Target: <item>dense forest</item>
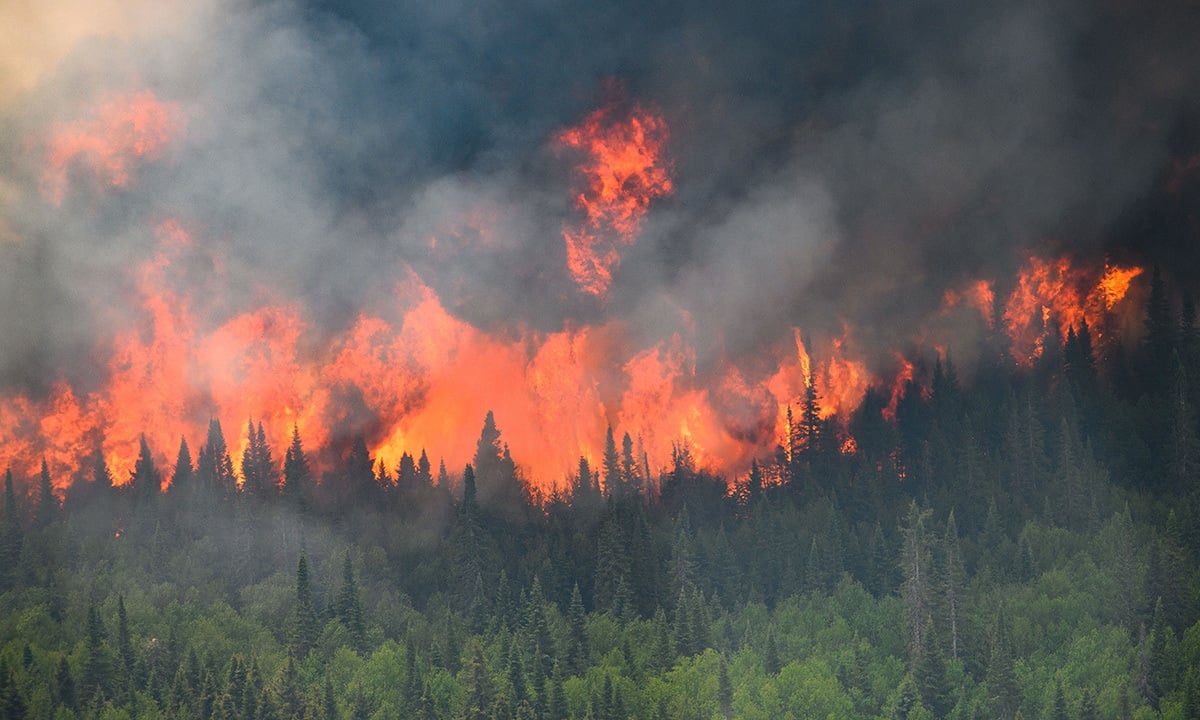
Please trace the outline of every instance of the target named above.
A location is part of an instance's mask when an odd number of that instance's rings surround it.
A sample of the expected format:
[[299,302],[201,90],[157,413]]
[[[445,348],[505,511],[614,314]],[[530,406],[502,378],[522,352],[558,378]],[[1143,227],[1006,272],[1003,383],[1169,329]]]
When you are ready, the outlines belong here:
[[338,448],[306,449],[299,429],[288,448],[273,448],[252,421],[238,472],[217,419],[195,456],[185,440],[172,467],[157,464],[145,443],[132,476],[115,484],[100,451],[74,479],[6,477],[0,552],[0,718],[176,718],[262,720],[273,718],[1047,718],[1200,718],[1200,449],[1195,410],[1200,404],[1200,336],[1191,302],[1175,302],[1156,272],[1139,341],[1117,342],[1086,326],[1047,329],[1042,354],[1029,368],[1007,359],[1000,338],[986,339],[969,382],[960,380],[951,358],[939,359],[906,386],[893,408],[882,388],[869,392],[852,418],[819,418],[819,386],[798,399],[779,449],[739,478],[720,477],[699,466],[685,441],[662,469],[636,450],[636,433],[609,431],[602,459],[582,459],[568,486],[554,492],[532,492],[502,438],[502,418],[486,415],[473,462],[463,468],[434,467],[428,449],[391,467],[372,458],[361,436]]

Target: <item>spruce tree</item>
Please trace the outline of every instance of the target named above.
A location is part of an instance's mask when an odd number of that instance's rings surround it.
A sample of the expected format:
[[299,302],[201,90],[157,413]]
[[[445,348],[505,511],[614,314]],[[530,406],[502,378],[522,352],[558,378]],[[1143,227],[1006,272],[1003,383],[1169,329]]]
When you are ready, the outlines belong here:
[[585,614],[582,597],[577,582],[573,587],[567,614],[568,627],[567,666],[568,672],[573,675],[583,676],[587,668],[588,656],[588,647],[585,629]]
[[296,578],[296,602],[291,631],[289,637],[289,643],[297,657],[305,657],[315,641],[320,631],[319,623],[313,599],[306,553],[302,550],[298,563]]
[[993,717],[1003,720],[1012,718],[1018,707],[1020,700],[1020,693],[1014,673],[1014,662],[1011,640],[1004,611],[1001,609],[992,630],[990,655],[986,671],[990,709]]
[[611,425],[609,425],[606,431],[605,448],[603,458],[604,486],[604,492],[611,497],[618,499],[622,498],[625,494],[621,465]]
[[15,587],[22,579],[23,565],[21,561],[24,538],[19,508],[11,470],[5,472],[4,491],[4,512],[2,525],[0,525],[0,593]]
[[932,543],[926,524],[930,515],[931,510],[921,510],[914,501],[910,501],[908,512],[900,530],[903,540],[900,568],[904,578],[900,593],[905,609],[905,620],[908,631],[908,658],[910,670],[914,667],[927,647],[926,621],[932,610],[934,580],[932,572]]
[[139,441],[139,454],[135,464],[135,468],[130,478],[130,485],[134,504],[141,514],[148,513],[156,502],[160,493],[161,481],[161,476],[156,467],[146,437],[142,434]]
[[966,593],[966,575],[960,547],[954,512],[950,511],[941,545],[940,602],[942,622],[950,659],[959,660],[963,649],[961,639],[965,615],[962,608]]
[[354,575],[352,562],[349,549],[347,550],[343,565],[343,576],[342,585],[336,601],[336,609],[338,617],[349,631],[356,645],[360,650],[364,649],[365,637],[365,626],[361,601]]
[[38,528],[44,528],[50,525],[57,517],[59,509],[58,499],[55,495],[50,473],[47,462],[43,456],[41,465],[38,501],[36,512],[36,523]]
[[294,425],[291,442],[285,453],[284,474],[282,493],[291,506],[302,512],[306,511],[310,508],[312,491],[312,478],[308,460],[303,447],[298,425]]

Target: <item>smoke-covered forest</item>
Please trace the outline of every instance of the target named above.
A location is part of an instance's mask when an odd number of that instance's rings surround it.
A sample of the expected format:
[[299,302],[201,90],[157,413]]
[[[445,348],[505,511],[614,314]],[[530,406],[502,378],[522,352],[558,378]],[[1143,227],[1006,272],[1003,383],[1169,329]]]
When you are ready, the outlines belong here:
[[1139,343],[1097,342],[1086,323],[1062,332],[1050,325],[1043,354],[1029,368],[1016,367],[998,342],[989,341],[974,379],[960,382],[951,359],[936,361],[928,382],[909,381],[888,422],[882,392],[870,390],[847,425],[857,447],[842,448],[832,419],[820,420],[817,383],[789,413],[789,430],[776,452],[739,477],[720,477],[698,468],[687,443],[679,443],[667,468],[652,468],[629,435],[609,430],[599,462],[582,460],[567,489],[531,492],[504,443],[503,418],[484,418],[473,461],[462,468],[432,467],[433,447],[392,467],[373,460],[359,437],[323,472],[298,430],[287,447],[273,447],[252,421],[237,474],[222,426],[215,419],[201,448],[180,444],[176,462],[163,467],[145,445],[128,482],[115,486],[102,452],[58,499],[48,469],[26,484],[6,477],[0,568],[0,718],[647,718],[1200,718],[1200,442],[1195,411],[1200,390],[1200,339],[1194,307],[1153,273]]
[[0,679],[0,720],[696,719],[1200,720],[1200,185],[1200,5],[1194,0],[846,0],[469,2],[409,0],[0,0]]

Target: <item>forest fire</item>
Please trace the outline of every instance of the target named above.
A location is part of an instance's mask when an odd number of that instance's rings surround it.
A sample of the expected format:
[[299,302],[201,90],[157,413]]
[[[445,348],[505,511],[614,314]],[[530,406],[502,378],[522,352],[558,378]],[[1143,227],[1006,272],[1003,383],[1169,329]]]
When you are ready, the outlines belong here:
[[1011,355],[1020,364],[1029,365],[1042,354],[1048,334],[1057,329],[1060,338],[1071,328],[1077,328],[1085,321],[1100,333],[1107,313],[1125,298],[1132,281],[1142,273],[1141,268],[1107,265],[1102,269],[1087,269],[1074,266],[1069,258],[1064,257],[1051,261],[1032,256],[1020,271],[1016,286],[1006,302],[1003,318],[1011,343]]
[[[16,392],[0,401],[0,461],[33,478],[44,457],[58,485],[66,485],[100,448],[116,483],[127,482],[143,437],[166,466],[182,438],[197,448],[212,418],[231,429],[260,424],[277,457],[297,429],[309,448],[340,448],[351,435],[362,434],[372,455],[392,468],[404,453],[428,452],[456,470],[473,457],[479,422],[492,410],[525,480],[543,490],[562,485],[583,456],[598,468],[607,427],[636,439],[637,456],[655,472],[684,446],[698,465],[731,474],[743,473],[754,458],[769,457],[787,432],[789,411],[814,401],[818,417],[837,429],[839,451],[850,456],[858,450],[847,423],[870,386],[884,388],[884,418],[894,423],[899,400],[916,374],[914,359],[896,353],[890,370],[873,371],[852,327],[844,322],[841,334],[811,340],[796,326],[773,342],[774,365],[764,367],[727,358],[708,366],[698,359],[691,317],[681,311],[677,328],[647,340],[620,317],[546,330],[523,327],[496,334],[466,321],[406,263],[384,306],[361,310],[347,326],[331,334],[313,324],[300,300],[281,299],[267,288],[251,288],[258,305],[216,313],[204,299],[219,289],[180,282],[183,267],[197,260],[213,271],[206,283],[221,282],[225,257],[177,219],[158,223],[153,253],[130,270],[129,312],[114,319],[122,328],[93,351],[103,377],[95,387],[58,380],[43,398]],[[635,241],[652,202],[673,192],[665,121],[638,106],[605,105],[553,140],[581,157],[574,205],[581,219],[563,223],[571,276],[584,292],[604,299],[620,261],[619,248]],[[73,181],[72,167],[86,168],[103,188],[131,184],[134,161],[151,159],[186,126],[176,106],[141,91],[100,106],[91,120],[57,125],[46,141],[45,199],[58,207]],[[1030,258],[1004,306],[1003,319],[1018,363],[1029,364],[1040,352],[1047,333],[1044,317],[1066,327],[1087,320],[1096,326],[1125,297],[1141,269],[1114,265],[1098,271],[1076,267],[1066,258],[1049,261]],[[978,280],[945,295],[943,307],[970,306],[990,329],[996,295],[992,280]],[[248,435],[230,434],[235,468],[249,443]],[[469,220],[474,233],[491,237],[486,213]],[[446,237],[444,247],[462,246],[461,239]]]
[[620,247],[633,243],[652,200],[672,194],[673,185],[663,151],[669,133],[664,120],[635,105],[622,117],[619,103],[595,111],[580,124],[561,133],[557,140],[563,147],[581,153],[582,159],[576,170],[582,186],[575,198],[575,205],[584,215],[578,224],[563,224],[569,271],[582,290],[597,297],[604,297],[612,281],[612,275],[620,263]]

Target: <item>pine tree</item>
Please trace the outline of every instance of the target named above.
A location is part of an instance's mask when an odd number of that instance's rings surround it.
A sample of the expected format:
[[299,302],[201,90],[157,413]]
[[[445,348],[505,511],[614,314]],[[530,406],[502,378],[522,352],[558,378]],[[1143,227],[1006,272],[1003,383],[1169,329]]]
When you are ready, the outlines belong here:
[[596,563],[593,596],[597,611],[617,610],[618,589],[623,583],[627,585],[630,565],[620,524],[610,498],[609,506],[601,523],[597,542]]
[[347,550],[343,565],[343,577],[342,586],[336,601],[336,611],[339,618],[349,631],[355,644],[360,650],[364,649],[365,637],[365,626],[361,601],[354,576],[352,562],[349,550]]
[[1071,720],[1067,710],[1066,702],[1061,679],[1057,679],[1056,682],[1054,702],[1051,713],[1050,720]]
[[296,603],[289,642],[297,657],[305,657],[315,641],[320,629],[311,589],[306,553],[302,551],[298,563],[296,579]]
[[120,687],[118,697],[126,701],[132,698],[135,657],[134,656],[123,595],[118,594],[118,632],[117,641],[118,659],[120,664],[118,675]]
[[209,424],[205,445],[201,448],[197,460],[197,478],[205,493],[219,500],[231,499],[236,490],[236,478],[228,449],[219,420],[212,418]]
[[491,707],[493,695],[492,684],[482,646],[478,639],[474,639],[471,644],[468,658],[463,670],[467,687],[466,706],[464,718],[468,720],[484,720],[487,716],[487,710]]
[[579,587],[577,582],[573,587],[567,614],[568,628],[567,665],[568,673],[582,677],[587,668],[588,658],[588,643],[585,628],[585,612]]
[[923,704],[938,718],[946,717],[954,705],[953,690],[946,673],[945,658],[940,643],[935,641],[935,627],[931,618],[927,618],[924,634],[926,638],[925,646],[913,670],[913,677],[918,687]]
[[1099,712],[1095,697],[1090,689],[1084,689],[1080,703],[1079,720],[1099,720]]
[[185,438],[181,437],[180,444],[168,491],[171,495],[189,496],[193,491],[192,482],[194,471],[189,448]]
[[252,497],[269,498],[277,495],[279,482],[278,472],[275,467],[270,446],[267,440],[261,420],[255,428],[253,421],[248,421],[247,432],[247,446],[243,454],[242,466],[243,480],[242,490]]
[[85,653],[81,683],[82,695],[80,699],[86,703],[106,697],[110,684],[110,668],[105,642],[105,632],[99,613],[94,604],[90,604],[88,610],[85,639]]
[[516,469],[506,445],[500,442],[501,433],[497,427],[493,412],[488,410],[476,449],[474,467],[478,489],[480,505],[489,512],[511,521],[521,519],[526,503],[524,489],[516,475]]
[[820,415],[819,395],[815,378],[811,376],[806,384],[805,394],[800,423],[800,434],[802,451],[809,454],[818,454],[822,448],[822,423]]
[[381,506],[384,497],[383,490],[377,481],[373,460],[367,447],[365,437],[362,433],[358,433],[351,440],[350,448],[342,462],[342,482],[335,489],[340,491],[341,496],[338,502],[342,508]]
[[72,710],[76,708],[75,688],[74,682],[66,656],[60,657],[55,676],[55,698],[57,702],[67,709]]
[[41,464],[38,501],[36,512],[36,525],[40,528],[44,528],[50,525],[57,517],[59,509],[58,499],[55,495],[48,465],[44,457]]
[[1173,355],[1173,381],[1169,401],[1169,419],[1170,423],[1166,446],[1167,475],[1172,489],[1185,493],[1194,489],[1200,476],[1200,438],[1197,434],[1195,416],[1189,398],[1187,377],[1182,361],[1177,353]]
[[156,501],[160,492],[161,476],[155,465],[152,454],[144,434],[141,434],[139,444],[139,454],[135,464],[135,468],[130,477],[130,486],[135,507],[139,507],[144,514]]
[[1200,666],[1191,666],[1184,670],[1183,679],[1184,683],[1183,718],[1200,718]]
[[[303,718],[305,714],[305,705],[299,672],[296,664],[294,652],[290,649],[286,660],[276,684],[275,693],[276,703],[281,718]],[[204,717],[203,711],[200,717]]]
[[1153,383],[1156,378],[1168,377],[1169,361],[1176,342],[1176,326],[1160,269],[1155,265],[1153,272],[1149,297],[1147,305],[1145,325],[1146,329],[1145,346],[1148,356],[1148,364],[1146,368]]
[[962,558],[954,513],[952,510],[947,520],[946,528],[941,546],[942,554],[940,585],[942,622],[951,659],[959,660],[962,652],[961,637],[964,615],[962,606],[966,593],[966,575]]
[[733,687],[729,676],[727,662],[724,656],[721,656],[719,665],[718,684],[718,702],[720,709],[721,717],[725,720],[731,720],[733,717],[733,710],[732,706],[733,698]]
[[27,712],[27,704],[21,694],[20,689],[14,681],[10,670],[4,660],[0,657],[0,718],[7,720],[24,720]]
[[3,523],[0,527],[0,593],[15,586],[21,578],[22,570],[21,558],[24,539],[16,493],[11,470],[7,470],[5,475]]
[[619,500],[626,494],[622,477],[621,465],[611,425],[608,425],[606,433],[605,448],[603,457],[604,491],[608,495]]
[[623,436],[621,458],[621,475],[623,483],[629,488],[632,493],[637,494],[643,492],[643,480],[638,463],[634,456],[634,445],[631,437],[627,431]]
[[782,665],[778,652],[774,626],[769,626],[767,630],[766,645],[764,653],[764,670],[769,675],[776,675],[780,672]]
[[914,668],[927,647],[925,634],[926,620],[932,611],[933,587],[931,541],[926,525],[931,510],[920,510],[915,501],[911,501],[904,523],[900,528],[903,542],[900,564],[904,579],[901,588],[901,597],[905,607],[905,619],[909,635],[908,646],[909,668]]
[[302,512],[307,511],[310,507],[312,495],[312,479],[311,472],[297,425],[293,425],[292,441],[285,453],[284,474],[282,493],[285,499],[294,507]]
[[986,673],[989,695],[989,703],[992,716],[1001,720],[1012,718],[1017,709],[1020,699],[1020,693],[1015,679],[1011,639],[1003,609],[1000,610],[992,632],[991,649]]

